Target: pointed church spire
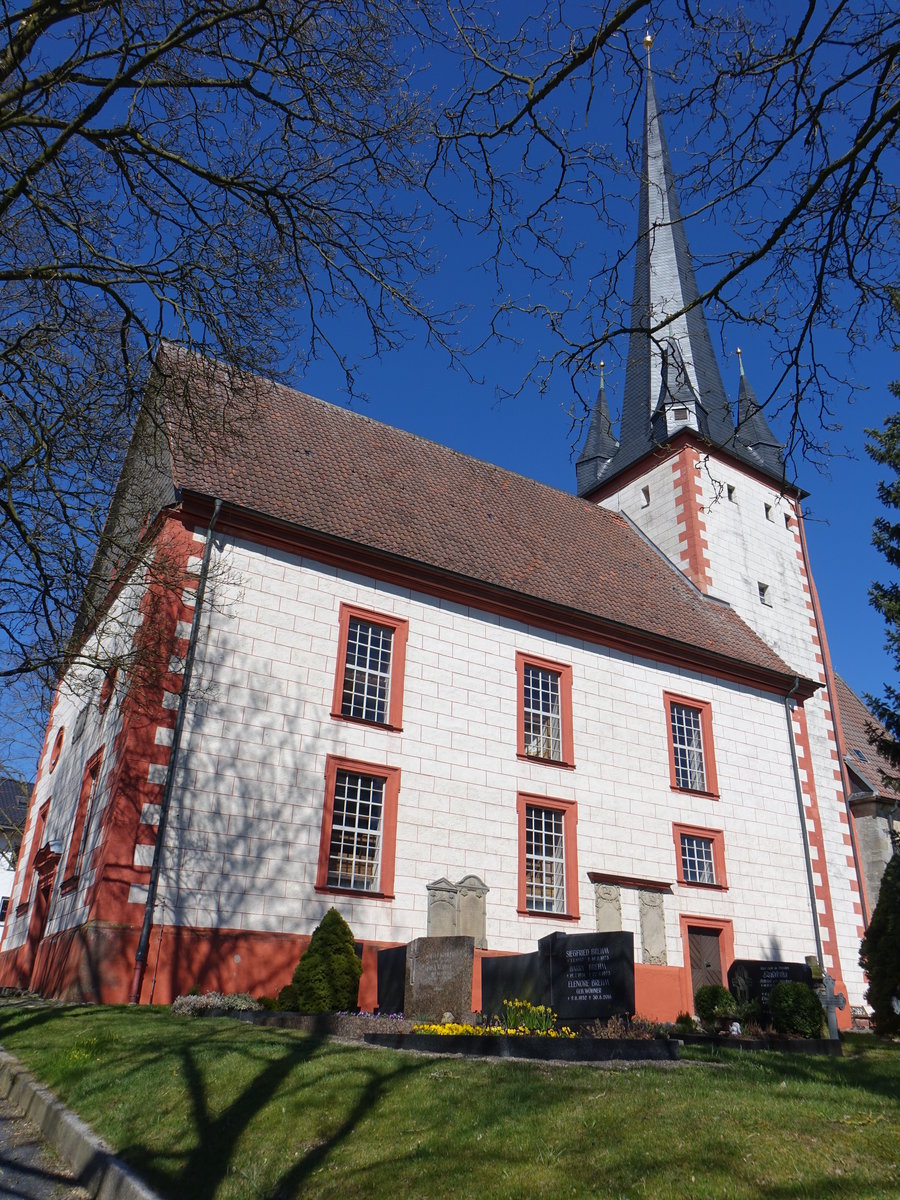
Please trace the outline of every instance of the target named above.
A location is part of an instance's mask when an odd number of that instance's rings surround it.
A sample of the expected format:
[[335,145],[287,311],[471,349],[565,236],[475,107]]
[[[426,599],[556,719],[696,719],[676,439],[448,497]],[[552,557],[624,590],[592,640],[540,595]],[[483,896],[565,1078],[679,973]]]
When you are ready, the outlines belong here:
[[[585,449],[577,465],[578,494],[584,496],[670,440],[685,429],[782,480],[784,461],[756,401],[749,437],[737,436],[706,319],[698,300],[699,295],[649,61],[652,38],[648,32],[644,40],[647,56],[644,135],[631,324],[618,448],[609,459]],[[610,428],[603,454],[615,443]]]
[[600,362],[601,371],[600,386],[583,450],[576,463],[577,490],[579,495],[586,495],[597,484],[604,469],[616,454],[619,444],[613,433],[605,386],[604,362]]
[[746,378],[741,350],[737,349],[740,371],[738,406],[737,442],[756,457],[765,470],[782,478],[784,474],[783,448],[771,430],[753,389]]

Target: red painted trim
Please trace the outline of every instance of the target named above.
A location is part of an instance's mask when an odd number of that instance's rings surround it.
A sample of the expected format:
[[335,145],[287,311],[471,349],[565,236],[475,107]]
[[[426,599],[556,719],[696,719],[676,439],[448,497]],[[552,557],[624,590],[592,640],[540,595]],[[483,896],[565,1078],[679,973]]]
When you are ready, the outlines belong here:
[[82,778],[82,782],[71,835],[66,856],[61,888],[72,891],[76,885],[82,866],[83,844],[87,823],[89,806],[93,810],[99,785],[100,771],[105,747],[101,746],[86,763]]
[[[343,603],[340,607],[338,651],[331,714],[336,719],[400,731],[402,727],[403,694],[405,675],[405,661],[409,622],[405,619]],[[349,716],[342,713],[343,689],[350,621],[352,617],[372,625],[388,628],[392,631],[389,695],[387,721],[382,723]]]
[[814,871],[821,880],[815,887],[819,927],[823,943],[823,954],[829,955],[832,960],[831,971],[836,978],[842,977],[822,825],[816,789],[806,713],[803,705],[796,705],[793,710],[794,735],[800,763],[802,786],[805,802],[805,813],[810,849],[815,848]]
[[682,998],[683,1010],[690,1013],[694,1012],[692,980],[688,931],[689,927],[720,931],[719,943],[721,971],[724,986],[727,986],[727,972],[734,960],[734,937],[733,922],[729,919],[702,917],[680,914],[679,918],[684,960],[684,969],[682,977]]
[[856,820],[848,800],[853,790],[846,762],[847,755],[831,656],[816,586],[811,571],[801,504],[798,499],[795,508],[797,533],[799,537],[801,556],[815,622],[815,630],[820,651],[826,684],[826,703],[830,706],[832,723],[839,757],[839,767],[844,806],[847,817],[853,855],[854,877],[855,885],[852,889],[860,904],[864,930],[869,924],[871,909],[866,891],[865,873],[861,866],[856,834]]
[[52,774],[55,770],[60,758],[64,742],[65,728],[61,726],[56,735],[49,761],[48,773]]
[[105,712],[111,701],[115,688],[118,672],[118,667],[115,664],[106,671],[101,687],[98,700],[98,708],[101,714]]
[[[533,918],[546,918],[558,920],[580,920],[578,885],[577,846],[577,802],[520,792],[517,796],[518,852],[518,889],[517,910],[519,914]],[[565,866],[565,891],[566,911],[562,913],[539,912],[526,907],[526,806],[531,806],[561,812],[563,816],[563,827]]]
[[[663,692],[667,730],[667,743],[669,751],[670,783],[673,790],[690,794],[707,795],[714,798],[719,797],[713,733],[712,710],[710,702],[668,692]],[[701,735],[705,781],[708,786],[704,789],[691,789],[682,787],[677,781],[672,728],[672,707],[673,703],[699,712],[701,724]]]
[[[710,565],[706,552],[708,545],[705,539],[706,526],[702,518],[703,508],[703,495],[699,475],[699,453],[693,444],[686,444],[681,447],[673,464],[673,480],[681,489],[680,503],[681,513],[677,523],[679,532],[683,533],[686,543],[682,550],[682,564],[686,574],[702,592],[707,593],[711,585]],[[680,504],[676,498],[676,510]]]
[[[517,702],[517,757],[528,760],[556,766],[574,768],[573,708],[572,695],[573,671],[571,666],[516,650]],[[525,745],[524,716],[524,673],[526,665],[556,674],[559,678],[561,742],[562,759],[558,760],[544,758],[526,753]]]
[[[315,888],[317,892],[350,895],[358,898],[393,899],[394,889],[397,817],[401,772],[399,768],[379,765],[328,755],[326,759],[323,816]],[[337,770],[347,771],[383,780],[384,784],[381,841],[380,887],[377,892],[332,887],[327,881]]]
[[16,915],[22,915],[28,908],[30,904],[36,857],[41,847],[42,842],[52,798],[48,798],[36,812],[35,823],[31,839],[28,858],[22,885],[21,899],[16,909]]
[[[673,837],[675,844],[677,881],[681,886],[721,891],[727,890],[727,878],[725,865],[724,838],[723,831],[673,822]],[[684,877],[681,840],[682,835],[705,839],[711,842],[715,880],[712,885],[689,880]]]
[[[421,590],[434,597],[500,615],[520,623],[531,622],[550,632],[578,638],[649,660],[702,671],[712,676],[783,696],[792,690],[796,677],[728,658],[719,651],[706,650],[606,619],[566,609],[554,604],[432,568],[376,550],[280,523],[243,509],[223,507],[217,526],[218,531],[327,565],[371,576],[373,580]],[[184,518],[208,519],[213,503],[194,493],[185,496]],[[814,681],[802,679],[797,696],[811,696],[818,686]]]
[[620,886],[638,890],[658,892],[672,892],[672,883],[617,874],[589,871],[588,876],[589,881],[593,883]]

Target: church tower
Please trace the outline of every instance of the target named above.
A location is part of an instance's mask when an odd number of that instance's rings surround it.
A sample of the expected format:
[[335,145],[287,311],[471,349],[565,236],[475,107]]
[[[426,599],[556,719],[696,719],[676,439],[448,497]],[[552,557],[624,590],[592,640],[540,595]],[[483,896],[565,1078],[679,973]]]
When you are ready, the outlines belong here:
[[[853,983],[857,996],[864,987],[858,963],[859,942],[868,913],[858,861],[834,679],[821,613],[810,569],[803,527],[802,502],[806,494],[786,478],[782,451],[740,362],[735,409],[728,400],[699,295],[653,81],[648,62],[633,303],[620,427],[616,438],[603,385],[577,468],[578,495],[628,517],[703,593],[727,603],[801,676],[816,680],[820,688],[810,700],[787,704],[797,761],[797,782],[802,794],[810,878],[818,919],[819,958],[830,973]],[[785,816],[785,836],[796,836],[796,820]]]

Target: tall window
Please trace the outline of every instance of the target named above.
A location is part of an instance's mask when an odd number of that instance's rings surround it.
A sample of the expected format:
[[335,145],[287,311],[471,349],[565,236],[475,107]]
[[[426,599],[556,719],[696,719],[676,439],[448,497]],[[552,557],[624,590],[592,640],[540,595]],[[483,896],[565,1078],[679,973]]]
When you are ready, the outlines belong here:
[[383,724],[387,721],[390,686],[390,671],[393,630],[352,617],[349,622],[341,710],[342,715]]
[[397,728],[401,725],[403,678],[408,623],[389,616],[384,616],[342,604],[340,619],[338,664],[332,710],[334,716]]
[[102,749],[90,759],[85,768],[64,870],[62,887],[74,885],[81,870],[86,832],[89,828],[97,795],[102,757]]
[[724,837],[722,831],[677,824],[672,827],[675,842],[677,875],[679,883],[691,885],[726,888]]
[[718,793],[713,753],[711,708],[709,704],[667,694],[665,698],[668,714],[671,781],[673,786],[684,790],[714,794]]
[[400,771],[396,768],[380,767],[329,756],[326,765],[326,785],[325,806],[316,886],[321,890],[338,890],[380,895],[392,895],[397,804]]
[[524,669],[524,685],[523,700],[525,752],[528,756],[553,760],[562,760],[562,750],[560,699],[560,677],[558,672],[544,669],[526,663]]
[[563,766],[574,766],[572,721],[572,666],[549,662],[520,652],[516,654],[518,697],[518,754],[522,757],[541,760]]
[[577,826],[577,810],[574,802],[520,794],[518,798],[519,840],[519,912],[574,917],[578,917],[576,832]]
[[525,868],[526,906],[531,911],[560,913],[565,911],[565,858],[563,816],[561,812],[528,805],[525,819],[526,829]]

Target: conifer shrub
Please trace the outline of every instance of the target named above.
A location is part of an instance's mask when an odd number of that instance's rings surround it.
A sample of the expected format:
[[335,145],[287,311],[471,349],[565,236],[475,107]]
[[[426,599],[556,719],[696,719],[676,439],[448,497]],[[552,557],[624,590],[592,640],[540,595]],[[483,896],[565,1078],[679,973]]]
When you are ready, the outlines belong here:
[[737,1001],[723,984],[709,984],[698,988],[694,1000],[695,1011],[698,1018],[704,1026],[714,1026],[718,1019],[735,1016],[737,1009]]
[[900,1035],[900,851],[895,850],[883,874],[878,900],[861,946],[860,963],[868,975],[869,985],[866,998],[874,1013],[875,1032],[881,1035]]
[[355,952],[353,934],[345,920],[335,908],[331,908],[314,931],[309,946],[301,958],[293,974],[291,983],[280,991],[277,999],[278,1009],[308,1013],[346,1012],[356,1009],[362,965]]
[[769,1009],[775,1029],[779,1034],[811,1038],[817,1038],[821,1036],[824,1011],[817,995],[807,984],[800,982],[782,981],[773,988],[769,996]]

